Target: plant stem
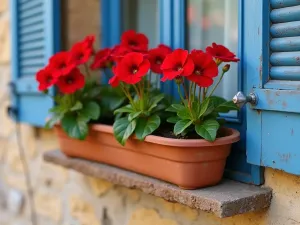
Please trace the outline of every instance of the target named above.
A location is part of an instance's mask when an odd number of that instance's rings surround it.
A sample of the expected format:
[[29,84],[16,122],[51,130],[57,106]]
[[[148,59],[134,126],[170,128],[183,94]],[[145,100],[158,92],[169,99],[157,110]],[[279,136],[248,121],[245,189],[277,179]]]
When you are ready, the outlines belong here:
[[193,100],[192,98],[193,94],[193,90],[192,92],[193,88],[193,82],[190,82],[189,85],[189,100],[190,98],[192,102]]
[[160,78],[159,80],[160,76],[159,74],[156,74],[156,83],[155,81],[156,84],[155,85],[157,90],[159,88],[159,84],[160,80],[159,82]]
[[223,77],[225,73],[226,72],[222,72],[222,74],[219,80],[211,92],[208,96],[209,97],[212,95],[222,80]]
[[198,101],[201,102],[201,87],[199,87],[198,90]]
[[130,102],[133,107],[134,107],[134,104],[132,103],[134,103],[132,98],[128,90],[124,84],[120,82],[120,86],[122,90]]
[[206,92],[204,87],[203,89],[203,101],[204,101],[206,97]]
[[88,79],[89,77],[90,79],[91,75],[89,71],[87,63],[84,64],[84,65],[87,76]]
[[188,101],[188,106],[190,109],[190,101],[187,90],[185,86],[185,82],[183,80],[182,85],[184,90],[185,96],[185,97]]
[[140,99],[141,95],[136,85],[135,84],[131,85],[133,86],[136,92]]
[[149,75],[148,88],[148,92],[150,92],[151,83],[152,71],[150,71]]
[[[197,86],[195,82],[194,84],[193,95],[195,99],[196,93],[196,88]],[[200,99],[199,100],[200,102]]]
[[181,92],[180,88],[180,84],[177,84],[177,89],[181,100],[184,105],[185,105],[184,99]]

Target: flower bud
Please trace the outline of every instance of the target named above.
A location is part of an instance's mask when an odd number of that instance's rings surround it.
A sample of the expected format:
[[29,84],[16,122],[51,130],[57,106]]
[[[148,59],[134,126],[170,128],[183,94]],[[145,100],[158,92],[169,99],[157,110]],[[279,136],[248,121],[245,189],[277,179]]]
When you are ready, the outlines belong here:
[[222,70],[224,73],[228,72],[230,68],[230,64],[226,64],[222,69]]
[[183,77],[181,76],[176,76],[175,79],[176,84],[178,85],[183,83]]

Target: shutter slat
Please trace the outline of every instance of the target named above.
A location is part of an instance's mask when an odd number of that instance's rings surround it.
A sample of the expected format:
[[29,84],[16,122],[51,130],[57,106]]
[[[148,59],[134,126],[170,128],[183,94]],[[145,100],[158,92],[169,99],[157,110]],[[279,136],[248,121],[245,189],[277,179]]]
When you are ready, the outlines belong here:
[[20,4],[19,8],[19,12],[29,10],[31,10],[35,8],[42,7],[43,5],[43,1],[41,0],[31,0],[31,1],[23,3],[24,4]]
[[20,20],[23,20],[24,19],[38,16],[39,17],[43,17],[43,7],[39,7],[32,9],[21,12],[19,12],[19,16]]
[[293,21],[295,22],[291,22],[274,24],[271,26],[270,30],[272,37],[289,37],[300,36],[300,21]]
[[296,6],[283,8],[272,10],[271,14],[270,15],[271,21],[274,23],[279,23],[295,21],[299,21],[300,19],[300,5],[298,6]]
[[277,66],[279,67],[273,66],[270,70],[270,77],[271,75],[272,79],[279,80],[292,80],[296,81],[300,80],[300,66]]
[[43,67],[43,65],[41,66],[37,66],[25,67],[21,67],[20,65],[20,74],[21,78],[23,76],[35,76],[38,71]]
[[44,55],[44,50],[43,48],[39,48],[41,49],[26,51],[20,51],[19,57],[21,58],[19,59],[34,58],[40,58],[44,57],[45,53]]
[[286,38],[275,38],[271,40],[270,47],[273,52],[278,52],[283,51],[281,52],[296,51],[300,51],[300,38],[298,37],[290,37]]
[[280,8],[288,7],[293,6],[298,6],[299,4],[299,0],[270,0],[270,4],[273,9]]
[[40,23],[43,23],[43,18],[39,16],[37,17],[31,17],[21,20],[19,24],[19,27],[25,27],[33,25]]
[[272,8],[270,14],[270,19],[272,23],[270,30],[271,37],[270,46],[270,50],[271,50],[269,59],[271,67],[270,68],[270,76],[269,74],[271,80],[281,80],[300,81],[300,0],[271,0],[270,3]]
[[19,30],[19,34],[22,35],[23,35],[39,32],[44,32],[44,24],[42,23],[36,23],[36,24],[28,26],[23,27],[21,26]]
[[44,62],[45,62],[43,58],[36,58],[32,59],[26,58],[20,61],[20,66],[23,67],[32,67],[30,66],[34,67],[37,66],[42,67],[44,66]]
[[20,36],[19,40],[20,38],[20,43],[33,42],[42,41],[40,42],[44,41],[44,37],[45,33],[43,32],[35,32],[37,33],[32,33],[27,35],[21,36]]
[[23,44],[19,46],[20,51],[27,51],[39,49],[44,49],[44,47],[45,47],[43,42],[42,41],[38,41],[36,42],[31,42],[23,43]]
[[273,66],[300,66],[300,51],[295,51],[297,52],[283,52],[273,53],[270,58],[270,61]]

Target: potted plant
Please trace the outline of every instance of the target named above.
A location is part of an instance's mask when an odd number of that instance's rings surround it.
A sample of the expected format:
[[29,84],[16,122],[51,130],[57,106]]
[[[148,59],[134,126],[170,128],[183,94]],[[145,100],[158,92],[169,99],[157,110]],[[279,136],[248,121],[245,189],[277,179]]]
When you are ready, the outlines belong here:
[[[56,126],[62,151],[67,155],[105,163],[161,179],[175,184],[185,189],[193,189],[217,184],[222,178],[227,157],[230,153],[231,145],[239,140],[239,132],[233,129],[222,127],[223,122],[219,117],[219,113],[225,113],[238,108],[232,102],[212,95],[230,68],[229,63],[223,67],[222,62],[237,62],[238,60],[233,53],[223,46],[215,44],[206,48],[206,52],[199,50],[188,51],[183,49],[176,49],[172,51],[168,46],[162,45],[148,51],[148,40],[145,35],[134,31],[127,31],[122,35],[120,44],[110,49],[100,50],[95,59],[102,69],[112,68],[113,76],[108,80],[111,86],[110,93],[123,91],[123,97],[121,103],[115,105],[115,110],[110,113],[115,115],[112,125],[94,123],[89,126],[89,133],[84,141],[71,138],[76,136],[72,134],[81,129],[80,125],[69,128],[62,124],[68,114],[73,114],[73,110],[77,111],[76,121],[81,120],[80,110],[87,110],[86,104],[78,104],[68,108],[68,113],[56,119],[50,121],[60,122],[62,126]],[[166,96],[158,90],[159,82],[176,82],[180,99],[173,99],[173,104],[169,103]],[[99,90],[96,98],[100,109],[101,102],[105,102],[111,94],[101,96]],[[85,119],[85,128],[90,120],[96,120],[102,117],[98,113],[89,119]],[[76,92],[85,93],[89,90],[87,81],[85,86]],[[219,72],[218,68],[222,68],[221,73],[215,85],[211,88]],[[59,100],[57,107],[66,104]],[[105,88],[99,85],[96,90]],[[162,79],[159,74],[163,74]]]

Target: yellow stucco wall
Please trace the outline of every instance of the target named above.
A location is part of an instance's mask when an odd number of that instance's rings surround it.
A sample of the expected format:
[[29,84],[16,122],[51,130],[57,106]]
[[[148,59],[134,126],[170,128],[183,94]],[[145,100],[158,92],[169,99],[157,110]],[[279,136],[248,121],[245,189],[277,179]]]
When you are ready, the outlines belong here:
[[[35,128],[22,124],[21,129],[23,144],[26,151],[26,157],[29,163],[33,183],[35,204],[38,215],[39,225],[176,225],[293,225],[300,224],[300,177],[295,176],[271,169],[265,170],[266,186],[273,188],[274,195],[270,209],[261,212],[251,213],[230,218],[220,219],[209,213],[193,210],[179,204],[167,202],[159,198],[142,193],[137,190],[132,190],[106,182],[106,181],[92,178],[43,162],[42,155],[45,151],[59,148],[53,132]],[[23,207],[16,213],[13,209],[5,208],[0,208],[0,225],[29,225],[29,210],[22,164],[19,155],[15,135],[15,125],[6,115],[6,108],[9,104],[7,84],[10,78],[10,53],[9,46],[10,42],[9,25],[8,0],[0,0],[0,7],[0,142],[0,183],[6,191],[15,190],[25,198]],[[67,29],[67,42],[74,42],[81,36],[98,29],[99,24],[91,25],[90,29],[86,28],[80,33],[73,27],[78,25],[78,5],[79,0],[73,0],[66,8],[72,12],[67,19],[75,24]],[[97,0],[88,0],[91,14],[92,9],[97,10]],[[76,24],[72,18],[72,13],[77,19]],[[89,19],[96,18],[90,14]]]

